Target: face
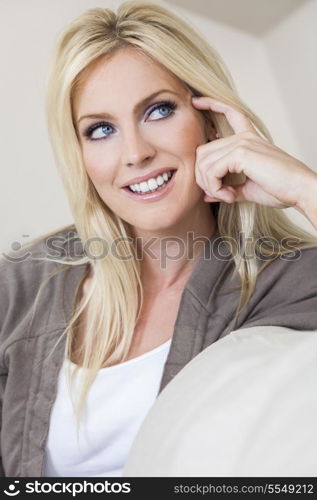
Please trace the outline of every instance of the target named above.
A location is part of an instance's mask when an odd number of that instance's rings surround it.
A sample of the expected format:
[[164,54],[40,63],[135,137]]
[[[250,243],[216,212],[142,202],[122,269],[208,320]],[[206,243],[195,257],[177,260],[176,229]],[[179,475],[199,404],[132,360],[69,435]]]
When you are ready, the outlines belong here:
[[203,200],[204,193],[195,181],[195,158],[197,146],[207,141],[205,121],[200,111],[196,110],[191,103],[191,93],[177,78],[156,62],[132,48],[122,48],[110,57],[103,58],[93,65],[86,73],[74,96],[74,116],[82,150],[84,165],[91,180],[104,203],[115,213],[133,226],[135,230],[155,232],[171,229],[207,205]]

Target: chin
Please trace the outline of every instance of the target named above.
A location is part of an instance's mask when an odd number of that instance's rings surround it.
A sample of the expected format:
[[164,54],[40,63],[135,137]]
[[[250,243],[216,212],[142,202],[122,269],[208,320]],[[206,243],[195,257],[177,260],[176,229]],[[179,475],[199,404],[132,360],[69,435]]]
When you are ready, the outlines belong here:
[[121,217],[125,220],[133,227],[141,231],[147,231],[155,233],[167,231],[175,226],[181,219],[181,214],[171,214],[170,210],[167,215],[163,210],[154,213],[154,212],[146,214],[145,208],[141,216],[142,217],[138,217],[132,218],[130,213],[130,217],[127,218],[123,216]]

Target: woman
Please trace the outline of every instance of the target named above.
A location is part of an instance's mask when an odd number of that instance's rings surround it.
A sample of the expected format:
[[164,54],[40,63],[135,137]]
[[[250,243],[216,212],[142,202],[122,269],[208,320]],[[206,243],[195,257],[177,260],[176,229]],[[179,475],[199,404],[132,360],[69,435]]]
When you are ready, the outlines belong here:
[[[48,117],[52,144],[74,217],[74,225],[43,237],[1,262],[2,291],[1,310],[2,450],[3,474],[11,476],[119,476],[135,435],[157,395],[186,363],[214,341],[251,321],[288,326],[292,328],[317,328],[316,302],[310,269],[316,262],[316,239],[290,222],[280,209],[293,205],[317,227],[315,194],[317,185],[317,173],[274,145],[264,125],[240,100],[219,56],[193,29],[169,11],[150,3],[128,2],[120,6],[117,14],[108,9],[93,9],[81,15],[65,30],[58,44],[48,88]],[[287,276],[297,280],[300,273],[304,284],[293,289],[294,304],[284,298]],[[69,249],[75,239],[78,247]]]

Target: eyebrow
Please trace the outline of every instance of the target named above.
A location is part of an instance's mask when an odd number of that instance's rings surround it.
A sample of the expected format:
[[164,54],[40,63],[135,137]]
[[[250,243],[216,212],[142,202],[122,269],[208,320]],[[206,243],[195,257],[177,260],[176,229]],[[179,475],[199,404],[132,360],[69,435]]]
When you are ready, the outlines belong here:
[[[145,106],[153,99],[159,95],[159,94],[168,92],[173,94],[178,95],[178,94],[170,89],[162,89],[160,90],[155,92],[143,99],[138,103],[134,106],[133,111],[135,113],[140,110],[143,106]],[[114,118],[111,114],[105,113],[92,113],[94,114],[84,115],[79,118],[77,123],[84,119],[103,119],[110,120]]]

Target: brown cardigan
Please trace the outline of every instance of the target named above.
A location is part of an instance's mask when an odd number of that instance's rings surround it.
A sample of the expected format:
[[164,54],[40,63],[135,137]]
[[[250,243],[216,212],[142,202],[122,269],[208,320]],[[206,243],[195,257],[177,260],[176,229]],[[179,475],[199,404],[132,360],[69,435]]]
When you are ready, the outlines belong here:
[[[88,270],[88,264],[67,268],[53,276],[43,288],[34,314],[34,300],[42,280],[61,265],[55,262],[40,260],[43,255],[52,254],[43,241],[33,245],[28,251],[22,250],[12,258],[4,257],[0,263],[0,325],[1,329],[0,342],[1,465],[2,475],[14,477],[38,477],[42,475],[46,440],[48,434],[50,414],[56,395],[58,374],[64,358],[65,338],[62,334],[70,317],[77,287]],[[238,277],[230,281],[234,268],[233,259],[229,257],[222,239],[217,231],[206,244],[204,253],[194,269],[183,292],[174,328],[172,341],[161,381],[160,392],[179,371],[195,356],[212,343],[236,329],[264,325],[284,326],[298,330],[312,330],[317,328],[317,248],[290,253],[287,258],[278,258],[259,275],[253,296],[234,324],[233,316],[238,304],[239,294]],[[66,249],[65,239],[70,233],[69,229],[56,235],[62,240],[55,247]]]

